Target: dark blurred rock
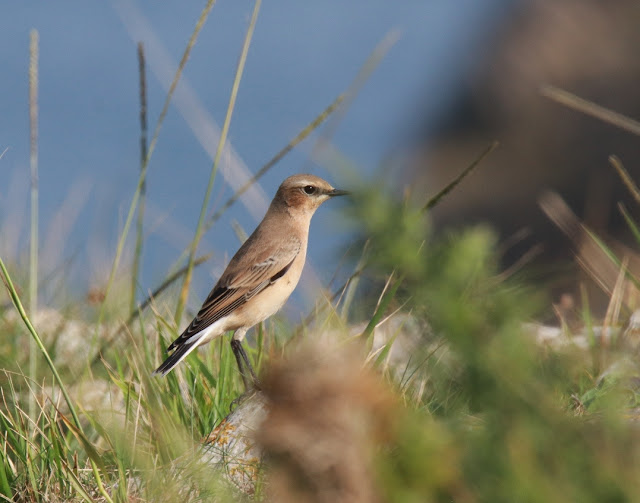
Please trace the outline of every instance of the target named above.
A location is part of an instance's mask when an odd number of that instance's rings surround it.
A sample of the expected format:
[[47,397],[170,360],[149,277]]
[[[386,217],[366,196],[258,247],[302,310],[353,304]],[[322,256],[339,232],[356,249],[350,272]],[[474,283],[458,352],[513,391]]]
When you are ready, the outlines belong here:
[[553,85],[632,118],[640,118],[640,3],[636,0],[532,0],[523,3],[505,23],[468,77],[465,87],[451,113],[425,147],[416,149],[412,175],[429,195],[435,193],[478,156],[492,140],[498,140],[501,145],[479,168],[431,212],[437,229],[490,221],[504,239],[525,227],[531,231],[529,237],[510,250],[505,259],[507,264],[512,263],[535,243],[542,243],[545,251],[541,257],[546,265],[571,258],[569,242],[539,208],[537,201],[543,191],[550,189],[558,193],[584,222],[598,233],[610,235],[623,242],[629,242],[627,229],[616,207],[617,201],[624,201],[637,217],[637,207],[607,161],[610,154],[617,154],[636,181],[640,182],[640,138],[551,101],[540,94],[541,85]]

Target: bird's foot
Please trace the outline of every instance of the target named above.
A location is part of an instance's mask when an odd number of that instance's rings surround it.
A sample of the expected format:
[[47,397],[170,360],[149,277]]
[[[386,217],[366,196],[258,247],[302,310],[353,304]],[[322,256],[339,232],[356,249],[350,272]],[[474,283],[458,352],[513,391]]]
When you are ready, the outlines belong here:
[[230,412],[234,411],[234,410],[244,402],[255,394],[261,391],[261,389],[254,386],[249,388],[242,394],[233,400],[230,405]]

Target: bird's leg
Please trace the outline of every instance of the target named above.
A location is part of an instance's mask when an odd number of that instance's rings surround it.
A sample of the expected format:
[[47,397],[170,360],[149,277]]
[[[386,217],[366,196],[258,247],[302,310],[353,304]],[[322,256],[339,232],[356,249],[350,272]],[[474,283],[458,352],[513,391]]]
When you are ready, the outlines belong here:
[[244,385],[247,390],[250,388],[251,383],[248,377],[244,368],[243,360],[238,349],[238,341],[231,339],[231,345],[237,364],[240,374],[243,380]]
[[239,340],[239,345],[240,353],[244,361],[246,367],[250,372],[253,383],[253,387],[260,390],[260,384],[255,372],[245,351],[240,341]]
[[[253,388],[260,389],[259,381],[257,377],[246,353],[239,339],[231,339],[231,346],[241,375],[246,389],[248,390]],[[248,371],[250,375],[247,375],[247,369]]]

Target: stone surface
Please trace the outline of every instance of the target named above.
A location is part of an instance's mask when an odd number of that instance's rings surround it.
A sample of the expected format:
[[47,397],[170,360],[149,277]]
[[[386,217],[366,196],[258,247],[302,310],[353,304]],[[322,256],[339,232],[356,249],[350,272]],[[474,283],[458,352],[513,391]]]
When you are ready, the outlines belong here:
[[253,494],[255,490],[261,457],[261,451],[254,441],[254,433],[261,425],[267,414],[267,401],[265,395],[260,391],[254,390],[242,396],[240,402],[236,408],[205,438],[203,446],[203,461],[223,471],[228,480],[234,484],[240,490],[248,494]]

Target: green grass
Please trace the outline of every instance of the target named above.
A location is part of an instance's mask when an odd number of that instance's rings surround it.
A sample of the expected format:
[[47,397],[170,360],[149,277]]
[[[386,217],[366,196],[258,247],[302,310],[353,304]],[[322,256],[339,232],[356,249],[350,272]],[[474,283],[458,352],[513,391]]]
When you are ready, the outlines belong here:
[[[345,267],[352,271],[344,285],[327,294],[298,326],[278,317],[257,328],[249,352],[259,373],[268,376],[274,367],[292,364],[287,358],[300,340],[309,340],[328,330],[358,333],[340,340],[345,352],[361,342],[366,351],[350,353],[351,377],[364,368],[371,370],[370,381],[340,382],[334,390],[354,416],[373,426],[357,459],[381,501],[414,502],[443,501],[619,502],[640,500],[638,407],[640,403],[640,367],[632,334],[624,331],[625,322],[636,306],[615,288],[606,324],[618,335],[609,339],[596,336],[598,326],[585,293],[581,303],[587,349],[568,344],[558,349],[538,345],[523,327],[548,307],[549,301],[515,274],[505,278],[498,264],[496,238],[489,228],[481,226],[435,238],[430,234],[427,210],[454,188],[495,146],[491,147],[432,199],[414,202],[391,198],[383,184],[353,182],[355,194],[345,210],[354,241]],[[110,277],[103,293],[87,301],[79,296],[69,314],[58,313],[59,326],[39,321],[22,307],[23,298],[34,294],[23,266],[0,262],[8,303],[0,314],[0,329],[4,342],[0,351],[0,498],[9,501],[241,501],[248,498],[226,482],[222,472],[200,461],[201,440],[223,419],[244,389],[226,336],[191,355],[164,379],[149,376],[166,355],[166,345],[177,336],[177,325],[185,305],[191,271],[203,261],[194,256],[201,233],[215,223],[220,213],[205,223],[209,186],[191,244],[149,300],[130,305],[137,274],[132,279],[119,266],[147,173],[147,168],[172,94],[171,90],[147,151],[143,146],[139,179],[115,253]],[[343,94],[257,173],[253,183],[345,102]],[[633,288],[639,282],[597,236],[585,232]],[[268,458],[254,500],[268,500],[271,472],[286,456]],[[385,344],[375,346],[375,333],[391,314],[404,316]],[[310,403],[299,419],[330,418],[329,424],[341,416]],[[175,79],[173,89],[213,2],[207,4],[192,36]],[[308,432],[321,446],[333,428]],[[139,263],[143,249],[139,222],[134,258]],[[640,236],[628,210],[621,208],[634,236]],[[298,491],[306,482],[298,471],[290,474]],[[224,130],[229,127],[234,102],[231,98]],[[222,208],[227,211],[240,194],[235,194]],[[278,454],[292,446],[269,446]],[[404,354],[397,352],[401,343],[411,344]],[[213,162],[210,185],[214,183],[217,162]],[[238,91],[242,62],[233,89]],[[564,327],[567,340],[577,336]]]
[[[521,329],[544,305],[543,298],[517,280],[503,281],[497,265],[494,236],[482,226],[437,240],[430,238],[421,209],[391,199],[373,186],[358,192],[366,195],[367,205],[356,196],[350,210],[361,238],[369,243],[356,268],[367,286],[356,293],[347,312],[341,311],[340,295],[312,321],[301,326],[306,338],[339,317],[344,324],[359,318],[366,324],[360,338],[370,341],[373,329],[389,313],[399,310],[416,322],[409,334],[419,342],[416,349],[399,369],[385,364],[391,345],[368,357],[369,364],[380,377],[381,392],[389,386],[396,399],[384,439],[375,439],[371,461],[384,501],[632,501],[640,494],[637,481],[638,431],[632,419],[640,397],[637,381],[640,367],[630,356],[622,336],[606,344],[594,337],[587,351],[570,346],[556,350],[540,347]],[[176,335],[170,307],[142,312],[88,369],[79,373],[52,359],[49,367],[41,365],[34,381],[20,371],[27,359],[25,339],[38,335],[23,311],[23,324],[5,312],[2,325],[7,338],[16,342],[4,357],[2,420],[3,443],[0,493],[9,499],[28,501],[101,501],[108,495],[114,501],[236,500],[240,497],[215,470],[197,460],[201,439],[228,414],[233,400],[243,389],[226,337],[191,356],[165,379],[150,378],[150,372],[164,356],[164,343]],[[250,353],[259,368],[269,368],[272,360],[288,352],[288,342],[297,329],[285,323],[269,323],[260,329]],[[66,341],[43,337],[40,362]],[[39,404],[35,418],[25,410],[30,396]],[[4,278],[17,306],[20,302],[6,270]],[[88,390],[98,390],[101,400],[90,399]],[[168,292],[163,300],[175,299],[175,292]],[[371,206],[384,209],[373,215]],[[387,239],[392,228],[396,239]]]
[[[370,342],[374,327],[392,312],[410,313],[411,335],[418,343],[409,360],[397,368],[385,364],[391,345],[368,357],[370,364],[398,401],[391,408],[392,420],[383,439],[373,439],[371,464],[384,501],[629,501],[640,495],[636,476],[637,430],[627,416],[638,403],[638,364],[626,356],[622,340],[606,345],[594,337],[590,350],[540,348],[522,329],[523,322],[534,318],[546,301],[516,279],[502,280],[495,256],[496,243],[490,230],[480,227],[435,240],[429,234],[422,210],[394,200],[378,188],[361,188],[347,212],[357,224],[355,234],[368,242],[365,255],[353,260],[361,282],[345,313],[341,304],[348,296],[338,296],[299,329],[286,323],[268,323],[259,330],[250,354],[263,370],[287,351],[293,333],[313,334],[319,328],[333,326],[337,316],[344,325],[360,319],[365,327],[360,338]],[[24,311],[20,320],[6,311],[0,325],[9,344],[3,355],[1,429],[3,436],[0,493],[12,501],[104,501],[108,496],[114,501],[238,500],[241,496],[214,469],[199,462],[198,450],[202,439],[228,414],[232,402],[243,390],[227,338],[219,339],[185,361],[165,379],[150,378],[150,372],[164,356],[164,345],[176,335],[171,302],[177,302],[175,289],[170,290],[126,326],[96,360],[90,353],[85,365],[68,367],[59,353],[68,336],[62,328],[58,339],[45,332],[41,338]],[[41,341],[37,376],[30,380],[23,372],[28,337]],[[108,331],[119,331],[117,310],[105,308]],[[21,305],[8,271],[2,271],[14,304]],[[38,405],[36,416],[28,414],[26,405],[31,396]],[[390,344],[403,334],[395,333]]]

